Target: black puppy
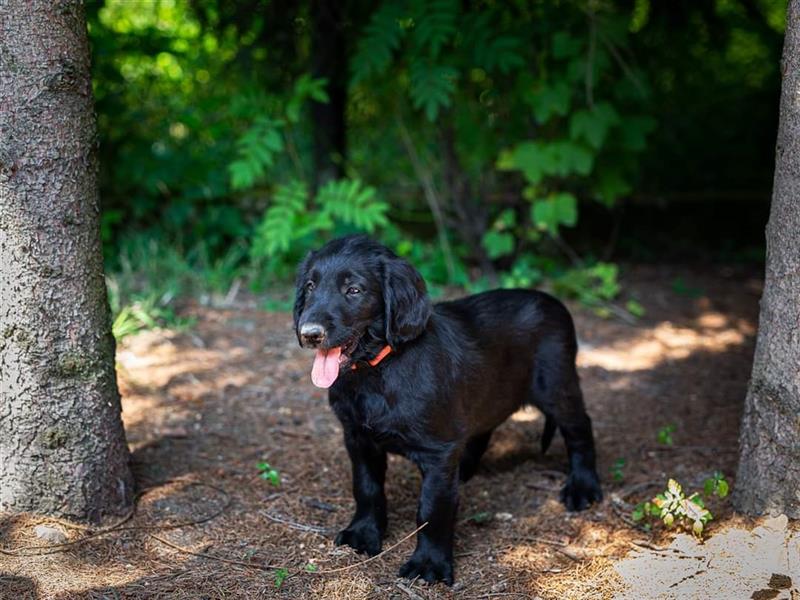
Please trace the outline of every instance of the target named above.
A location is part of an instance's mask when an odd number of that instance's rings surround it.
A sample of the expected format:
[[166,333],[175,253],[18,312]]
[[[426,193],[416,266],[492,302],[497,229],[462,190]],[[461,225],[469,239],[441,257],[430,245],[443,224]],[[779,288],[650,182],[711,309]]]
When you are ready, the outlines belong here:
[[370,555],[379,554],[388,522],[384,485],[387,451],[412,459],[422,472],[422,486],[417,515],[418,524],[428,523],[418,533],[416,551],[400,570],[400,576],[453,583],[453,538],[458,499],[458,483],[473,476],[494,428],[525,404],[537,406],[546,417],[541,447],[546,451],[558,426],[566,442],[571,468],[560,497],[569,510],[582,510],[603,497],[595,467],[595,454],[590,419],[585,410],[575,365],[577,343],[572,319],[563,304],[545,293],[526,290],[497,290],[431,306],[423,279],[411,265],[368,237],[352,236],[332,241],[307,257],[299,267],[293,320],[301,346],[317,349],[311,376],[315,386],[329,388],[329,402],[343,426],[345,444],[351,460],[356,512],[350,524],[336,537],[336,545],[346,544]]

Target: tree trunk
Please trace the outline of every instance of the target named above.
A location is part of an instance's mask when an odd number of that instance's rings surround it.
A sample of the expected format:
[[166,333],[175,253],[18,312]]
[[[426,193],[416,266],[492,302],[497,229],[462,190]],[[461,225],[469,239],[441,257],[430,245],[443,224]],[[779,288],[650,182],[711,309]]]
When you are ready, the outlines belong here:
[[99,202],[97,188],[97,140],[90,72],[90,59],[83,3],[75,0],[0,0],[0,510],[36,512],[97,521],[104,514],[119,513],[131,506],[133,482],[120,414],[120,403],[114,367],[114,343],[104,282],[99,225]]
[[800,100],[800,0],[791,0],[789,5],[782,68],[783,77],[773,194],[770,216],[766,231],[767,251],[765,286],[761,302],[759,330],[753,369],[741,428],[740,459],[734,502],[739,511],[756,514],[783,512],[794,519],[800,517]]
[[346,131],[347,67],[343,12],[344,3],[340,0],[312,0],[311,5],[312,33],[312,74],[314,78],[326,78],[328,83],[327,90],[330,102],[324,103],[313,101],[311,106],[312,114],[314,142],[314,184],[316,188],[333,179],[340,178],[344,172],[344,163],[346,155]]

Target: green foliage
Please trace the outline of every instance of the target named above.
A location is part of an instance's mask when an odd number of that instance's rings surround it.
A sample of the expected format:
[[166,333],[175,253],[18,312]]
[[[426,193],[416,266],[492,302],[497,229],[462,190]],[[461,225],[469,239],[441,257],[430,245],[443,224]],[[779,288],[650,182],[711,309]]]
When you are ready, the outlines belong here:
[[682,277],[677,277],[672,282],[671,286],[674,293],[692,298],[698,298],[704,295],[703,289],[698,287],[689,286]]
[[553,281],[554,291],[562,296],[576,298],[586,305],[597,307],[602,307],[616,297],[620,291],[620,286],[618,280],[618,267],[613,264],[600,262],[591,266],[571,269]]
[[657,440],[660,445],[670,446],[674,445],[674,441],[672,435],[676,430],[677,428],[675,424],[668,424],[658,429],[657,435]]
[[269,482],[272,486],[280,487],[280,473],[268,463],[262,461],[257,464],[257,468],[259,472],[259,477],[264,480]]
[[463,521],[473,523],[477,525],[482,525],[487,523],[491,521],[493,517],[492,513],[486,511],[482,511],[471,515],[465,518]]
[[721,471],[715,471],[711,478],[707,478],[704,482],[704,495],[708,497],[715,495],[721,498],[727,497],[729,490],[729,485]]
[[[713,518],[712,514],[706,507],[706,503],[699,493],[695,492],[687,496],[682,487],[675,479],[669,479],[666,489],[650,500],[637,505],[632,512],[631,516],[633,520],[639,522],[649,518],[656,518],[661,520],[666,527],[677,526],[691,532],[699,539],[703,538],[705,527]],[[725,498],[728,493],[728,484],[721,472],[715,472],[714,477],[706,480],[704,488],[706,499],[716,496],[721,499]]]
[[[273,197],[272,203],[265,213],[263,218],[256,228],[254,239],[251,249],[251,254],[255,257],[270,257],[289,250],[293,241],[315,231],[319,227],[324,225],[328,226],[330,222],[320,223],[315,219],[309,223],[307,210],[308,192],[305,184],[299,181],[293,181],[277,188]],[[318,217],[318,213],[313,216]]]
[[328,235],[339,235],[352,232],[362,232],[373,233],[388,225],[387,212],[388,204],[376,197],[376,190],[356,180],[343,179],[329,182],[321,188],[313,200],[309,198],[308,190],[303,182],[293,181],[277,187],[271,203],[255,231],[250,252],[254,259],[268,259],[268,272],[283,274],[293,271],[298,259]]
[[603,146],[610,129],[620,123],[620,118],[613,106],[606,102],[596,104],[589,109],[581,109],[574,112],[570,117],[569,128],[570,138],[574,141],[584,140],[593,150],[600,150]]
[[400,5],[394,2],[385,2],[372,16],[369,23],[360,37],[357,44],[357,48],[352,60],[353,83],[355,84],[373,75],[378,75],[386,71],[392,61],[393,53],[399,46],[404,33],[399,23],[402,13]]
[[452,38],[456,31],[456,25],[459,12],[459,3],[455,0],[417,0],[414,12],[418,17],[414,31],[414,43],[421,49],[427,48],[430,52],[431,57],[436,57],[446,42]]
[[423,60],[414,60],[410,68],[410,96],[414,108],[423,110],[429,121],[435,121],[441,110],[449,107],[452,103],[452,97],[455,89],[458,73],[455,69],[442,65],[431,64]]
[[[347,27],[347,82],[312,78],[314,24],[308,3],[224,3],[217,0],[139,2],[87,3],[101,150],[102,235],[115,295],[115,331],[120,337],[150,326],[175,326],[175,300],[185,294],[223,294],[237,277],[263,287],[287,279],[306,250],[331,237],[356,231],[373,233],[417,265],[437,294],[445,284],[468,287],[552,285],[556,293],[579,299],[601,314],[620,314],[618,272],[614,265],[562,258],[563,238],[583,235],[585,208],[595,202],[612,209],[635,193],[644,199],[658,192],[716,185],[728,189],[758,189],[759,182],[769,184],[772,139],[762,134],[772,126],[774,103],[765,101],[777,91],[785,0],[763,1],[754,12],[737,0],[681,7],[681,19],[670,19],[670,11],[649,1],[592,3],[590,15],[580,3],[460,3],[454,0],[381,0],[368,8],[343,4],[342,25]],[[347,151],[334,159],[344,175],[324,185],[314,177],[315,124],[309,103],[327,103],[334,87],[346,83]],[[447,223],[452,257],[444,255],[424,188],[435,195]],[[409,148],[397,134],[398,121],[406,128],[422,168],[412,165]],[[134,238],[154,240],[157,253],[129,252]],[[623,303],[628,315],[642,316],[644,307],[632,298]],[[286,299],[275,293],[266,301],[272,307],[286,307]],[[701,292],[675,283],[675,293],[693,296]],[[655,134],[658,123],[669,123],[670,130]]]
[[318,193],[316,200],[322,214],[329,215],[332,223],[340,223],[368,233],[374,233],[377,229],[388,225],[386,214],[389,207],[386,203],[376,198],[376,190],[369,186],[365,186],[358,180],[344,180],[332,181],[323,186]]
[[178,316],[177,303],[183,296],[224,294],[240,274],[239,264],[244,255],[241,247],[233,246],[219,258],[212,259],[205,247],[199,246],[185,253],[150,236],[142,235],[128,238],[121,243],[118,255],[108,270],[113,272],[106,280],[110,307],[112,314],[112,331],[117,341],[142,330],[160,328],[180,330],[191,327],[194,320]]
[[274,580],[275,588],[278,589],[282,586],[284,582],[289,575],[288,569],[282,567],[275,571],[275,576]]
[[617,458],[612,465],[610,470],[612,478],[615,483],[621,483],[624,479],[624,470],[626,463],[625,458]]
[[231,177],[231,184],[234,190],[239,190],[251,188],[264,177],[268,169],[274,165],[277,154],[283,151],[284,147],[281,132],[281,123],[267,117],[259,117],[254,123],[237,142],[237,159],[230,164],[229,169]]
[[500,33],[493,25],[493,15],[491,11],[466,13],[462,21],[463,40],[469,40],[472,52],[471,61],[474,65],[490,73],[508,74],[517,68],[522,68],[526,61],[522,53],[523,39],[506,31]]
[[575,225],[577,221],[577,200],[572,194],[565,192],[551,194],[549,197],[535,200],[531,212],[531,220],[536,226],[549,232],[553,235],[558,235],[558,230],[559,226],[566,226],[571,227]]
[[635,300],[631,299],[626,302],[625,307],[628,312],[635,317],[640,318],[644,316],[646,311],[642,304]]

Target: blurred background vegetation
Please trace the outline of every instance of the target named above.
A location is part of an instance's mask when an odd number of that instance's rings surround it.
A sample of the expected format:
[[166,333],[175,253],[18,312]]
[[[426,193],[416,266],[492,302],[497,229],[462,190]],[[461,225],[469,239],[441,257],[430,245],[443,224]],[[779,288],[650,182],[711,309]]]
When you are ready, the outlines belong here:
[[285,307],[295,264],[308,250],[339,234],[371,232],[420,268],[436,295],[447,285],[476,290],[497,286],[547,286],[562,295],[575,297],[602,313],[634,319],[643,306],[620,293],[618,265],[646,261],[758,262],[763,260],[763,228],[767,219],[774,155],[786,0],[461,0],[237,0],[97,0],[88,2],[101,153],[102,230],[117,337],[157,324],[179,325],[175,304],[186,296],[220,304],[247,293],[268,309]]

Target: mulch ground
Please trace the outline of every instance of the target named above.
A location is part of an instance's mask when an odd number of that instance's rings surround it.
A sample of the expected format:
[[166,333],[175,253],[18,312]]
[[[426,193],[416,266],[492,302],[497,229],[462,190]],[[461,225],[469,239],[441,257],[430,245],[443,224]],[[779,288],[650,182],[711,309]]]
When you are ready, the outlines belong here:
[[[326,394],[310,384],[311,355],[297,347],[289,314],[264,312],[244,303],[229,308],[185,307],[198,323],[186,333],[148,332],[124,340],[117,355],[125,425],[142,494],[135,515],[117,530],[37,556],[0,556],[0,598],[82,599],[97,598],[328,598],[339,599],[378,598],[612,598],[623,586],[612,565],[638,545],[665,543],[672,533],[642,531],[629,522],[630,506],[655,494],[670,476],[695,489],[715,470],[722,470],[734,486],[739,422],[751,365],[761,284],[758,272],[734,268],[713,270],[672,267],[631,267],[624,272],[625,292],[642,303],[648,313],[634,325],[600,318],[582,306],[571,305],[580,339],[579,367],[587,406],[593,419],[606,500],[581,514],[568,514],[557,500],[566,467],[565,447],[559,437],[545,457],[538,451],[543,419],[535,410],[518,413],[497,431],[479,473],[462,488],[456,543],[456,585],[452,588],[396,579],[397,570],[413,549],[416,501],[420,481],[415,467],[400,457],[390,457],[387,482],[390,522],[385,554],[369,562],[349,549],[333,547],[332,538],[348,522],[352,508],[349,466],[338,423],[327,405]],[[7,549],[43,544],[32,532],[40,517],[0,515],[0,545]],[[749,523],[724,501],[714,506],[710,535],[728,525]],[[279,487],[259,477],[257,463],[265,461],[281,473]],[[92,533],[56,523],[74,543]],[[659,444],[658,430],[674,424],[673,445]],[[622,480],[615,482],[610,469],[623,458]]]

